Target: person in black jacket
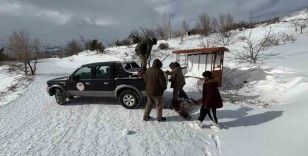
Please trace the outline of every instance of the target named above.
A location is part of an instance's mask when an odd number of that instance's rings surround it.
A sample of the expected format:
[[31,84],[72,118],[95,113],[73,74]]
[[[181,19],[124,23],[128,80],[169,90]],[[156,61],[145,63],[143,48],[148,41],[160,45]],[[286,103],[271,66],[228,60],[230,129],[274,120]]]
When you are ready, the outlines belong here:
[[136,54],[137,54],[140,59],[141,65],[141,70],[142,74],[144,74],[146,69],[146,64],[148,59],[151,54],[152,47],[157,44],[157,39],[155,38],[151,38],[147,37],[147,38],[141,40],[137,45],[135,49]]

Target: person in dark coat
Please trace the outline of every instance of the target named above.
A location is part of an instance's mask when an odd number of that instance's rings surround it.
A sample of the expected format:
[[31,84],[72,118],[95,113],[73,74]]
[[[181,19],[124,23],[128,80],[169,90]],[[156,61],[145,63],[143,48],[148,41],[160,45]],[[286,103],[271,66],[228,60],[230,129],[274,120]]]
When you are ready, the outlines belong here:
[[146,64],[148,59],[151,54],[152,47],[157,44],[157,39],[155,38],[151,38],[147,37],[147,38],[141,40],[137,45],[135,49],[136,54],[137,54],[140,59],[141,65],[141,71],[139,71],[143,74],[145,73],[146,69]]
[[167,76],[168,75],[171,75],[171,80],[170,78],[171,84],[171,88],[173,88],[173,93],[172,106],[173,108],[177,107],[178,103],[178,99],[182,94],[183,98],[188,99],[188,98],[184,90],[183,89],[184,85],[186,84],[184,76],[182,72],[182,69],[178,62],[172,62],[169,66],[171,69],[171,71],[166,71]]
[[151,68],[147,69],[145,73],[144,78],[146,86],[147,102],[145,110],[143,120],[147,122],[150,118],[150,113],[153,105],[155,104],[156,106],[157,116],[157,120],[160,121],[164,121],[167,119],[163,117],[162,118],[163,100],[163,94],[167,87],[167,82],[164,73],[161,69],[162,65],[161,61],[159,59],[155,59]]
[[[212,77],[212,73],[209,71],[207,71],[202,74],[203,78],[204,76],[205,81],[203,85],[202,104],[202,106],[200,110],[200,115],[198,119],[201,123],[202,123],[206,116],[207,114],[211,120],[216,124],[218,124],[218,122],[216,114],[216,109],[224,107],[223,106],[222,99],[220,93],[218,89],[219,83],[219,82]],[[210,112],[212,112],[214,118],[213,119]]]

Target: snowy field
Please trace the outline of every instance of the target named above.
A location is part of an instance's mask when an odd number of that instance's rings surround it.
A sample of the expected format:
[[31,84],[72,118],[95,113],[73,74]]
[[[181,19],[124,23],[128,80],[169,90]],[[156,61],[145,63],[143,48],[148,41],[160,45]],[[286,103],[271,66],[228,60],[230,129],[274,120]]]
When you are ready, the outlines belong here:
[[[220,88],[224,99],[224,107],[218,111],[219,121],[223,128],[219,131],[209,128],[210,121],[206,120],[204,129],[196,128],[195,121],[199,114],[197,107],[192,112],[193,120],[189,121],[184,120],[173,111],[165,108],[162,114],[167,117],[167,121],[160,123],[154,121],[142,122],[143,108],[129,110],[124,108],[113,98],[83,98],[74,100],[63,106],[57,105],[54,98],[49,96],[45,90],[46,81],[61,76],[66,76],[72,72],[79,66],[86,63],[115,60],[135,60],[134,47],[116,47],[108,48],[105,54],[96,54],[92,52],[83,52],[78,55],[60,59],[48,59],[40,60],[38,65],[37,74],[27,89],[19,94],[1,94],[0,109],[0,155],[141,155],[192,155],[201,156],[205,155],[218,156],[286,156],[290,155],[307,156],[308,134],[308,124],[306,124],[308,117],[307,93],[308,89],[308,33],[307,28],[303,34],[295,33],[290,20],[301,18],[308,18],[308,12],[304,11],[282,19],[286,22],[266,26],[260,26],[251,30],[253,35],[260,39],[270,26],[274,32],[295,34],[296,41],[270,48],[264,52],[269,53],[274,52],[278,54],[263,63],[261,67],[236,64],[232,59],[232,51],[238,50],[242,42],[238,41],[228,47],[231,52],[226,55],[224,81],[233,85]],[[185,38],[183,43],[179,45],[180,39],[176,38],[166,41],[174,49],[198,48],[201,36],[191,36]],[[6,89],[14,83],[17,75],[7,73],[5,66],[0,68],[0,92],[6,92]],[[166,70],[171,61],[175,61],[175,55],[169,55],[173,50],[157,51],[155,46],[153,58],[166,58],[163,63]],[[197,99],[201,96],[197,88],[196,80],[189,78],[185,89],[190,97]],[[170,87],[165,93],[164,98],[166,107],[170,105],[171,91]],[[248,30],[234,33],[236,38],[251,31]],[[3,98],[13,99],[7,103]],[[151,116],[156,117],[154,109]],[[11,95],[19,95],[12,98]],[[243,84],[243,80],[248,82]]]

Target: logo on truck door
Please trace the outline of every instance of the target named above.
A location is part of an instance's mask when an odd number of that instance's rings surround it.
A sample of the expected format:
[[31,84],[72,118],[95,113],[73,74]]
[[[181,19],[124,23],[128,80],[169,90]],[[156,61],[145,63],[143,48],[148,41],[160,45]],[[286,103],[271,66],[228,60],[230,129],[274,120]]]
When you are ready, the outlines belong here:
[[83,83],[82,82],[78,82],[76,85],[77,89],[80,91],[84,91],[85,87]]

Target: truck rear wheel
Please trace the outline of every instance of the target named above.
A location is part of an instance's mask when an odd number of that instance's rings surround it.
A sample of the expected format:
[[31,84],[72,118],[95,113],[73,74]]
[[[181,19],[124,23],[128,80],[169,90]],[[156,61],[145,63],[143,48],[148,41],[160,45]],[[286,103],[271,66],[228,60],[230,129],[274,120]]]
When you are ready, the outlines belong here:
[[119,99],[123,107],[124,107],[128,109],[132,109],[137,107],[139,103],[139,98],[136,92],[135,92],[131,90],[126,90],[122,92],[119,95]]
[[61,89],[55,89],[55,96],[56,102],[60,105],[61,105],[65,104],[66,100],[66,97],[64,93]]

